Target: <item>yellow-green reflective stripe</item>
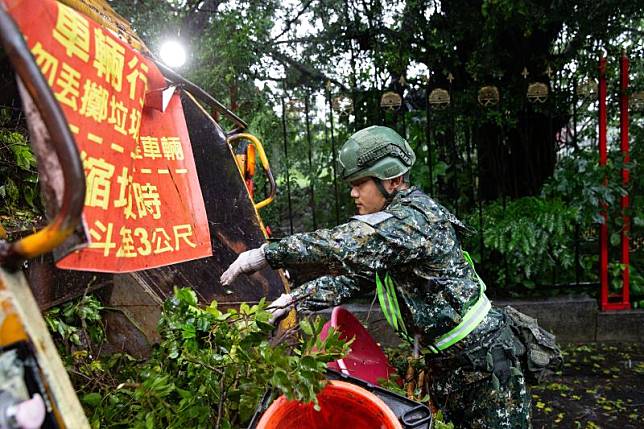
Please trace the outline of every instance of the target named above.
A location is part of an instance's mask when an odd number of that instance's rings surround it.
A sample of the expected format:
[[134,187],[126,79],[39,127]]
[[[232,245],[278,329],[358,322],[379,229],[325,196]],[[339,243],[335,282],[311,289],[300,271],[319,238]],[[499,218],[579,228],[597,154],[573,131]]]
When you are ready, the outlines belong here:
[[376,279],[377,293],[380,306],[387,321],[400,335],[404,339],[408,341],[410,337],[406,336],[406,328],[401,315],[393,281],[387,272],[384,282],[384,286],[377,272],[376,274]]
[[376,279],[377,293],[380,306],[387,321],[396,330],[396,326],[393,314],[391,312],[390,305],[388,301],[388,295],[385,291],[381,280],[378,274],[376,272]]
[[475,275],[478,280],[483,292],[486,290],[486,286],[484,282],[481,277],[480,277],[476,271],[473,260],[470,255],[469,252],[463,250],[462,252],[463,256],[467,263],[471,266],[474,271]]
[[470,308],[459,324],[447,333],[438,338],[434,344],[435,348],[439,350],[445,350],[463,339],[476,328],[487,314],[491,307],[491,303],[484,293],[486,289],[486,285],[476,271],[473,260],[467,251],[462,251],[465,260],[471,266],[480,285],[480,297],[472,308]]
[[[484,293],[486,289],[486,285],[476,272],[472,259],[468,252],[463,251],[464,258],[472,267],[480,285],[480,296],[476,303],[467,312],[460,323],[452,330],[438,338],[434,345],[429,346],[431,351],[436,353],[440,350],[446,349],[460,341],[476,328],[487,314],[491,307],[491,303]],[[407,335],[406,327],[403,321],[393,281],[387,272],[384,283],[376,272],[376,279],[377,293],[380,306],[387,321],[398,333],[404,340],[411,341],[411,337]]]
[[474,267],[474,263],[469,252],[463,250],[462,253],[464,258],[468,264],[472,266],[473,269]]
[[393,312],[394,316],[397,320],[401,332],[406,333],[406,328],[402,318],[394,285],[392,279],[387,272],[385,279],[385,285],[389,294],[390,301],[393,305]]
[[468,311],[459,325],[442,336],[437,339],[434,345],[437,349],[442,350],[448,348],[463,339],[479,325],[482,320],[487,314],[491,307],[491,304],[489,300],[482,291],[481,295],[474,306]]

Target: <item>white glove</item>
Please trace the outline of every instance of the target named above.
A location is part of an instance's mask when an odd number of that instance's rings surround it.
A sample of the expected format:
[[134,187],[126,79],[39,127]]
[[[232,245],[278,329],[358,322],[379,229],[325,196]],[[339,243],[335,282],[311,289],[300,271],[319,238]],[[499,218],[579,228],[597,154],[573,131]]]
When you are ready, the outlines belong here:
[[262,269],[268,265],[268,263],[264,255],[264,249],[267,244],[263,244],[260,248],[249,250],[242,253],[237,258],[220,277],[220,282],[225,286],[229,286],[238,275],[242,273],[245,274],[250,274]]
[[274,324],[276,320],[278,320],[284,315],[289,312],[292,306],[294,299],[290,294],[284,293],[277,299],[270,304],[265,310],[271,313],[271,317],[269,321],[270,324]]

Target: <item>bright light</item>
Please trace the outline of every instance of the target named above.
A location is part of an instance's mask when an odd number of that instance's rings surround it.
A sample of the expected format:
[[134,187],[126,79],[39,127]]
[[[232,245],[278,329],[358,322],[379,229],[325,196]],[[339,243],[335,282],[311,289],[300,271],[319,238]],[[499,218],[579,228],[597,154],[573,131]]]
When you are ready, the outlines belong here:
[[180,43],[176,41],[171,40],[163,43],[160,50],[160,56],[162,61],[168,66],[173,68],[181,67],[185,63],[186,59],[186,53],[184,47]]

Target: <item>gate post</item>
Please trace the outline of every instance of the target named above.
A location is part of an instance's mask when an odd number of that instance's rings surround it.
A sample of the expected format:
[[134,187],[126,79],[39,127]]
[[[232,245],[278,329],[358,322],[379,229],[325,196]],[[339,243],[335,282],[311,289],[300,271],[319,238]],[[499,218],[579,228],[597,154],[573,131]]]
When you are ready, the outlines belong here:
[[[624,165],[630,161],[629,148],[629,98],[628,94],[629,72],[629,60],[624,49],[620,59],[620,132],[621,144],[620,144]],[[622,279],[623,283],[621,309],[630,309],[629,268],[630,259],[629,254],[629,241],[630,219],[627,213],[629,206],[629,194],[622,196],[620,204],[622,213],[623,223],[621,234],[621,263],[624,267],[622,274]],[[627,188],[629,181],[629,170],[626,166],[622,166],[621,172],[622,180],[622,187]]]
[[[599,59],[599,86],[598,90],[599,106],[599,163],[603,168],[607,163],[607,117],[606,96],[607,92],[606,87],[606,67],[607,61],[602,52]],[[608,306],[608,212],[606,203],[602,200],[600,212],[604,222],[600,225],[600,235],[599,239],[600,249],[599,267],[600,275],[600,284],[601,290],[600,297],[602,310],[606,310]],[[604,186],[608,185],[606,175],[604,178]]]

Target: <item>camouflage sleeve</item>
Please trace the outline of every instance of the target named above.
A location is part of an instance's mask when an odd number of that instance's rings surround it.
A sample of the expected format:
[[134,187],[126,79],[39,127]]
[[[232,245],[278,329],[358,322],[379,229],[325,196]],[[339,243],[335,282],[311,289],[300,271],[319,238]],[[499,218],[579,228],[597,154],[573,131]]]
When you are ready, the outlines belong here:
[[448,221],[443,220],[428,222],[413,211],[407,211],[374,226],[356,219],[331,229],[321,229],[313,232],[295,234],[265,247],[265,257],[273,268],[287,268],[302,265],[316,265],[323,268],[331,275],[350,275],[358,273],[373,278],[376,272],[386,271],[392,267],[416,263],[417,261],[430,262],[443,259],[458,247],[458,241],[453,228]]
[[295,234],[267,246],[265,252],[266,259],[273,268],[284,268],[315,265],[327,274],[293,289],[295,296],[302,299],[300,308],[314,310],[336,305],[359,293],[375,286],[375,274],[387,272],[395,268],[412,267],[420,261],[427,262],[442,260],[450,255],[457,244],[453,229],[448,221],[428,222],[408,210],[373,226],[365,222],[354,220],[331,229],[323,229],[308,233]]
[[361,289],[356,279],[342,275],[340,276],[323,276],[303,284],[292,291],[291,294],[298,302],[297,309],[307,311],[317,311],[326,308],[338,305],[357,294]]
[[293,289],[292,294],[299,301],[298,308],[307,311],[315,311],[339,304],[373,286],[375,271],[370,265],[374,260],[373,253],[387,245],[374,228],[364,222],[352,221],[331,229],[322,229],[309,233],[294,234],[278,242],[269,244],[265,249],[266,259],[273,268],[286,268],[300,266],[316,266],[326,274]]
[[[330,229],[321,229],[308,233],[300,233],[292,235],[281,240],[270,244],[265,249],[266,259],[273,268],[287,268],[299,265],[314,265],[323,266],[332,274],[347,274],[354,271],[345,265],[347,261],[365,253],[365,244],[381,241],[375,229],[368,224],[354,220]],[[384,243],[380,243],[371,247],[383,247]]]

